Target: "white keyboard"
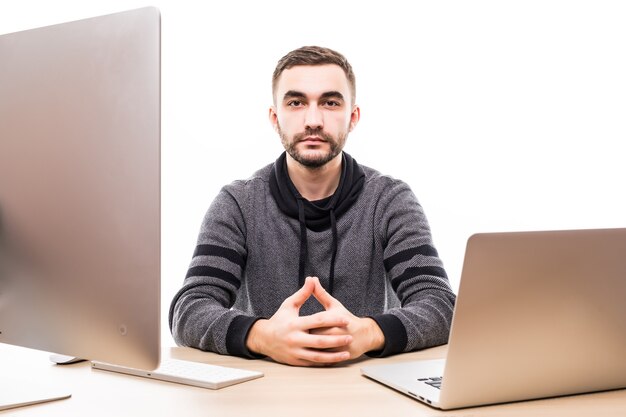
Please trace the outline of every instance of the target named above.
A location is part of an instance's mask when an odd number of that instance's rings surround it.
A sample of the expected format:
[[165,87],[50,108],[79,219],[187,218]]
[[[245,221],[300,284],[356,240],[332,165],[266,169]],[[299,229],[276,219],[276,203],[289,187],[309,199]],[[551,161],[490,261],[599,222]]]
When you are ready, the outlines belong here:
[[254,379],[264,376],[262,372],[246,370],[175,359],[163,358],[158,368],[153,371],[149,371],[94,361],[92,363],[92,369],[96,369],[123,373],[148,378],[189,385],[212,389],[217,389]]

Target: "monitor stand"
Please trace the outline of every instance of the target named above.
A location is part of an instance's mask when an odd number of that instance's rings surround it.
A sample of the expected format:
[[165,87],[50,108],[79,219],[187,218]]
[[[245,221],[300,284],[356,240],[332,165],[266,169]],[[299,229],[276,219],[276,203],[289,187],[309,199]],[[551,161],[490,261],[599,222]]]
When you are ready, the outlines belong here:
[[71,393],[65,389],[57,386],[42,384],[35,381],[29,381],[1,376],[0,380],[2,384],[2,388],[0,391],[0,411],[18,407],[26,406],[46,402],[64,399],[71,397]]
[[1,411],[15,408],[64,399],[71,398],[71,390],[60,380],[48,379],[45,372],[40,372],[40,360],[45,358],[46,352],[32,352],[28,349],[0,343],[0,415],[4,415]]
[[59,354],[51,354],[50,357],[50,361],[58,365],[67,365],[76,363],[81,362],[87,360],[78,357]]

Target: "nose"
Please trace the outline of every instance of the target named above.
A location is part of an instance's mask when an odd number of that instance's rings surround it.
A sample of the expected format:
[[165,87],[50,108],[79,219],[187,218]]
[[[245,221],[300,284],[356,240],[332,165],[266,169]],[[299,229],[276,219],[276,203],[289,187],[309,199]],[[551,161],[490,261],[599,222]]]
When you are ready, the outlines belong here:
[[305,116],[305,128],[310,129],[319,129],[323,128],[323,115],[319,108],[315,105],[310,105],[307,109]]

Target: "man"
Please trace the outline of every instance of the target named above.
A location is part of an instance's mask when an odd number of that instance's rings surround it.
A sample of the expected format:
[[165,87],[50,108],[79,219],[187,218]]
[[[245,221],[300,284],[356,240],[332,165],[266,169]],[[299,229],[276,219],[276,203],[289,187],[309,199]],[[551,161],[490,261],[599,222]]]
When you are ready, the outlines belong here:
[[258,171],[249,180],[233,182],[222,189],[205,216],[194,255],[182,289],[175,296],[170,309],[170,326],[177,344],[223,353],[253,358],[267,357],[289,365],[318,366],[339,363],[362,355],[383,356],[447,343],[455,298],[433,244],[429,227],[421,207],[407,184],[360,165],[343,150],[348,134],[359,123],[360,109],[355,103],[355,79],[351,66],[341,54],[326,48],[304,47],[289,53],[279,61],[273,77],[274,105],[270,108],[269,117],[286,150],[275,162]]

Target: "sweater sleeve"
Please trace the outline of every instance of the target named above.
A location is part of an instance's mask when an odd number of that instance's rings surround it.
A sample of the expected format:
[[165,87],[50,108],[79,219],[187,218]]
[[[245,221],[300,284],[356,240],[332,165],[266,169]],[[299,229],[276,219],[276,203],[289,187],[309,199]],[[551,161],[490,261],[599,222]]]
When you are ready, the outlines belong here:
[[385,335],[385,346],[382,351],[370,352],[369,356],[383,356],[426,348],[447,343],[451,324],[455,298],[442,263],[434,246],[428,222],[421,206],[406,183],[395,180],[392,186],[382,195],[379,208],[379,224],[384,253],[384,264],[387,280],[400,301],[400,307],[390,309],[382,314],[373,317]]
[[259,317],[250,316],[241,311],[232,308],[240,288],[247,255],[245,222],[240,208],[232,194],[225,187],[218,195],[205,215],[191,263],[182,287],[174,297],[169,310],[169,324],[173,337],[177,344],[214,352],[252,358],[258,357],[248,350],[245,343],[250,328]]

